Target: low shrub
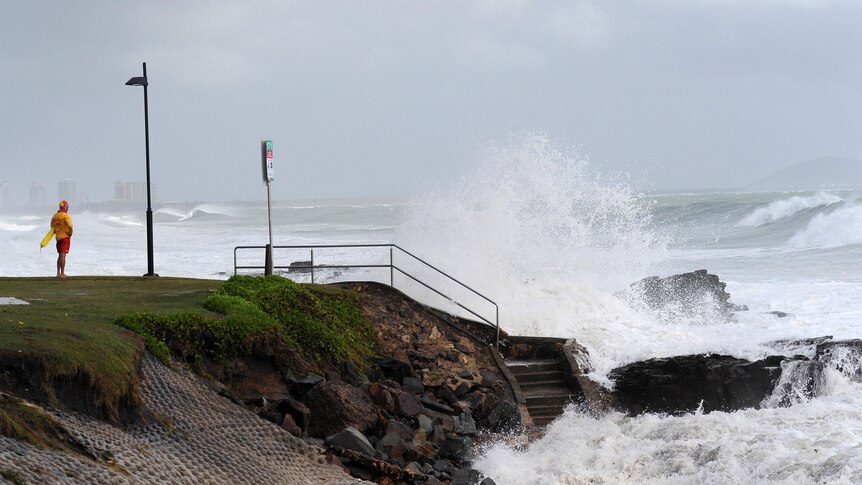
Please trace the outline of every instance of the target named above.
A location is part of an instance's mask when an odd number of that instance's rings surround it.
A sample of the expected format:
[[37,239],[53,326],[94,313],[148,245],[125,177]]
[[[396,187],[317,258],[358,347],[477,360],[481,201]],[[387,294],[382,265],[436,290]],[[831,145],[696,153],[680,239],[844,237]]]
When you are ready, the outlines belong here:
[[317,292],[308,287],[277,276],[269,277],[234,276],[204,302],[204,308],[224,316],[221,318],[207,318],[199,313],[160,314],[148,313],[131,314],[120,317],[116,323],[143,336],[148,348],[164,362],[168,362],[171,352],[187,363],[198,364],[204,357],[217,362],[231,357],[249,354],[255,338],[275,334],[284,342],[312,360],[326,360],[336,364],[349,361],[361,368],[365,366],[366,358],[377,350],[373,330],[360,311],[355,293],[343,291]]

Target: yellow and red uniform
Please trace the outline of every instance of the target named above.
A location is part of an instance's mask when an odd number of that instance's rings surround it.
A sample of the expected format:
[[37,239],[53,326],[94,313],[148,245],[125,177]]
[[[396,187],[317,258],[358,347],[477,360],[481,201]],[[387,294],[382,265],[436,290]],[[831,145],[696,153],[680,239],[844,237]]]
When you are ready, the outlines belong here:
[[71,237],[72,231],[72,222],[71,217],[66,211],[59,211],[53,215],[51,222],[51,226],[55,233],[55,237],[57,241],[66,238]]

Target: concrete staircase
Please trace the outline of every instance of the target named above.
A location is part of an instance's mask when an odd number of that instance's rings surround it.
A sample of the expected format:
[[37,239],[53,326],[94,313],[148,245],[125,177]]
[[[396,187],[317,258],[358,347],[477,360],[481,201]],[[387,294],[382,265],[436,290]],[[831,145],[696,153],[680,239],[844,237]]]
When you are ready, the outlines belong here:
[[532,359],[528,360],[507,361],[506,366],[517,381],[526,402],[527,408],[534,425],[543,426],[549,423],[561,415],[566,405],[577,400],[578,395],[569,384],[569,374],[565,370],[563,359]]

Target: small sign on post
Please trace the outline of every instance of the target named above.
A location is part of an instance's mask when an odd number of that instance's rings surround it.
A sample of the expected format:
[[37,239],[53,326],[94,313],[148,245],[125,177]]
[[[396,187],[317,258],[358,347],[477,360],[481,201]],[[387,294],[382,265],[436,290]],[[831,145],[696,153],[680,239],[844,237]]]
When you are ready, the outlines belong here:
[[262,170],[264,182],[268,184],[269,182],[274,181],[273,160],[273,142],[270,140],[261,140],[263,172]]
[[261,140],[262,170],[263,179],[266,184],[267,190],[267,202],[269,235],[269,243],[266,247],[265,262],[265,275],[273,275],[273,246],[272,229],[271,206],[271,198],[270,183],[274,181],[273,158],[273,142],[270,140]]

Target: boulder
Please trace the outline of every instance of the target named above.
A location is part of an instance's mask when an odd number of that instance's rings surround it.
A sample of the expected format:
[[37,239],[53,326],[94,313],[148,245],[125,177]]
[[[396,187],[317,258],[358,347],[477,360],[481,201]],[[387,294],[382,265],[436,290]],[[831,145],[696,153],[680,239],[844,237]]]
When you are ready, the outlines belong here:
[[633,363],[613,370],[608,377],[616,382],[612,395],[614,407],[631,415],[636,415],[644,412],[665,413],[684,413],[696,411],[701,405],[704,412],[717,411],[731,411],[746,408],[759,408],[762,401],[771,395],[782,373],[782,362],[786,360],[806,359],[802,357],[789,358],[782,356],[772,356],[753,362],[724,355],[708,354],[655,359]]
[[663,317],[673,321],[682,318],[700,317],[707,319],[719,318],[725,320],[731,319],[733,312],[748,310],[746,306],[733,304],[729,300],[730,294],[725,291],[726,286],[716,275],[710,274],[705,269],[661,278],[655,276],[646,278],[632,284],[623,294],[626,299],[660,313]]
[[376,363],[386,377],[399,381],[402,381],[404,377],[414,377],[412,366],[407,362],[391,358],[379,359]]
[[292,387],[295,395],[301,397],[312,388],[318,384],[326,380],[324,377],[316,374],[309,374],[305,377],[292,382]]
[[833,340],[818,342],[816,348],[816,360],[836,369],[849,378],[857,382],[862,382],[862,340],[858,339],[833,341]]
[[403,416],[408,417],[415,417],[425,411],[422,405],[416,397],[408,392],[401,392],[396,400],[396,411]]
[[422,394],[424,391],[424,387],[421,379],[413,377],[404,377],[402,383],[402,388],[414,394]]
[[409,426],[396,420],[391,420],[386,424],[384,433],[387,435],[393,433],[397,433],[403,440],[407,440],[411,439],[413,431]]
[[513,400],[503,400],[495,406],[485,419],[490,429],[495,432],[503,432],[511,430],[521,425],[521,417],[518,406]]
[[337,432],[347,427],[353,427],[362,432],[366,432],[377,423],[377,408],[371,401],[370,397],[362,390],[342,381],[328,381],[317,385],[308,392],[303,399],[303,403],[312,410],[308,427],[308,433],[314,436],[327,436]]
[[288,416],[292,418],[291,421],[301,430],[300,435],[307,434],[309,421],[311,412],[307,406],[296,400],[289,398],[278,401],[277,410],[285,416],[285,421]]
[[326,438],[326,444],[355,451],[369,457],[374,457],[374,448],[365,436],[355,428],[351,427],[347,427],[341,431]]
[[440,448],[439,454],[441,457],[453,459],[459,462],[465,460],[466,456],[473,445],[473,440],[467,436],[461,436],[453,434],[447,435]]
[[464,413],[459,416],[455,417],[455,421],[454,432],[460,435],[466,435],[473,436],[479,433],[474,420],[471,414],[467,413]]
[[296,423],[290,414],[285,414],[283,420],[281,424],[282,429],[283,429],[295,436],[300,437],[304,434],[302,430]]

